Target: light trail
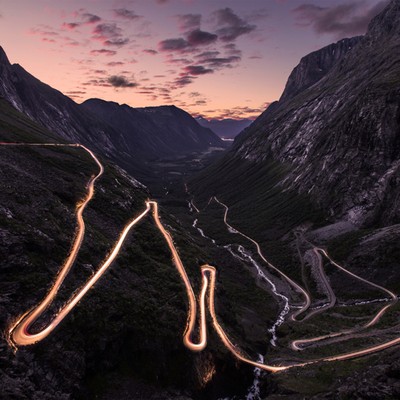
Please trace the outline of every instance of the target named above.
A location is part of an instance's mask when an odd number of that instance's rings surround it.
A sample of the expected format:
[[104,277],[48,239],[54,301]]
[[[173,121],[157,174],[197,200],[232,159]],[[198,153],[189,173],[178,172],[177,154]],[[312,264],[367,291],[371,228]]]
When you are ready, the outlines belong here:
[[[321,252],[334,266],[353,277],[386,293],[392,298],[392,302],[381,309],[369,322],[362,326],[356,328],[309,339],[295,340],[290,343],[290,348],[298,351],[303,349],[303,345],[321,341],[325,339],[353,334],[369,327],[377,323],[387,310],[395,304],[398,300],[396,294],[381,286],[367,280],[349,271],[332,260],[325,250],[314,246],[313,250],[317,257],[319,264],[320,273],[324,280],[332,297],[331,299],[330,306],[337,300],[323,270]],[[262,253],[259,244],[255,240],[233,227],[227,222],[227,218],[229,207],[220,201],[215,196],[208,201],[214,200],[225,208],[224,221],[230,232],[238,234],[252,242],[256,247],[258,254],[268,266],[277,272],[289,282],[290,284],[304,295],[306,299],[305,305],[296,313],[292,315],[292,320],[296,321],[296,317],[308,309],[311,303],[311,296],[299,285],[267,260]],[[296,367],[300,367],[324,361],[336,361],[345,360],[368,354],[385,349],[394,345],[400,343],[400,337],[387,343],[365,349],[355,352],[350,352],[345,354],[313,360],[284,367],[279,367],[281,370]],[[259,368],[274,372],[278,372],[269,368],[263,368],[261,364],[248,360],[244,360],[240,354],[235,354],[236,347],[232,345],[230,349],[238,358]],[[224,343],[229,348],[230,342],[224,339],[216,326],[216,329]],[[216,314],[213,318],[214,325],[217,324]],[[210,302],[210,311],[212,314],[213,306]]]
[[[203,279],[203,287],[202,292],[207,289],[208,284],[209,286],[209,297],[208,306],[214,328],[227,349],[239,360],[245,363],[269,372],[279,372],[293,368],[309,366],[315,364],[323,362],[343,361],[363,356],[387,349],[393,346],[400,344],[400,337],[382,344],[369,347],[365,349],[338,355],[301,362],[296,362],[286,365],[270,365],[254,361],[245,356],[231,341],[222,327],[219,322],[215,310],[215,295],[216,273],[216,269],[209,265],[203,265],[201,268]],[[205,274],[209,272],[210,278],[210,284]]]
[[[397,295],[391,291],[383,287],[365,279],[355,274],[341,266],[333,260],[330,257],[326,251],[322,248],[314,247],[313,251],[319,258],[319,267],[321,271],[321,275],[324,276],[321,254],[328,259],[330,263],[340,270],[356,279],[360,280],[366,284],[384,292],[389,295],[392,299],[391,303],[386,305],[378,311],[378,313],[372,317],[372,319],[365,324],[355,328],[320,336],[313,338],[296,340],[291,343],[291,348],[295,350],[303,350],[305,345],[310,344],[329,339],[343,336],[343,337],[357,333],[378,323],[381,318],[386,312],[390,308],[396,304],[398,300]],[[330,286],[325,276],[325,281],[329,288]],[[331,307],[326,307],[324,311],[329,308]],[[329,290],[333,293],[332,289]]]
[[76,209],[77,227],[75,238],[69,255],[61,268],[51,289],[42,301],[34,308],[21,316],[9,329],[9,337],[11,342],[16,346],[24,346],[34,344],[48,336],[69,313],[87,292],[98,280],[104,273],[117,256],[124,241],[131,228],[145,216],[151,207],[148,204],[145,211],[136,218],[125,227],[122,232],[112,251],[94,275],[70,300],[70,301],[59,310],[54,319],[43,329],[35,334],[29,333],[29,329],[34,323],[45,311],[54,300],[65,278],[68,274],[76,259],[80,250],[84,238],[85,230],[85,223],[83,217],[83,213],[86,207],[93,197],[94,193],[94,184],[99,177],[104,173],[104,168],[92,151],[83,145],[77,144],[7,143],[0,143],[0,145],[6,146],[27,146],[56,147],[78,147],[83,149],[89,154],[99,167],[99,171],[96,175],[91,177],[87,186],[88,190],[84,199],[78,202]]
[[[201,351],[207,346],[206,308],[206,300],[208,292],[208,309],[211,316],[213,327],[226,347],[238,360],[266,371],[277,372],[296,367],[302,367],[321,362],[340,361],[362,356],[389,348],[400,343],[400,337],[385,343],[360,350],[339,355],[301,362],[292,362],[287,365],[270,365],[254,361],[245,356],[231,341],[219,322],[215,309],[216,268],[207,264],[201,267],[202,281],[202,288],[198,299],[200,311],[199,341],[194,343],[193,338],[197,316],[197,300],[184,266],[170,234],[164,227],[159,216],[158,203],[154,201],[146,201],[146,209],[129,223],[122,231],[111,252],[96,272],[83,287],[79,289],[59,311],[49,325],[39,332],[32,334],[28,330],[53,301],[64,279],[75,261],[83,240],[85,229],[83,217],[83,211],[94,195],[94,182],[104,173],[104,168],[93,152],[80,144],[24,143],[8,143],[0,142],[1,146],[36,146],[79,147],[87,151],[100,168],[98,174],[90,178],[86,197],[76,206],[76,214],[78,226],[71,251],[54,282],[53,286],[45,298],[34,308],[23,315],[9,329],[9,343],[16,347],[34,344],[48,336],[71,311],[107,270],[118,255],[125,240],[130,230],[153,209],[153,217],[157,227],[163,236],[172,254],[172,260],[185,286],[189,304],[187,323],[183,338],[184,345],[193,351]],[[301,311],[308,307],[310,302],[308,294],[298,285],[265,259],[257,242],[243,234],[242,235],[256,245],[258,253],[262,259],[302,293],[306,295],[306,302]],[[366,282],[371,283],[346,270],[331,260],[333,264],[353,276]],[[396,295],[380,286],[373,284],[377,288],[384,290],[398,301]],[[228,207],[224,205],[226,209],[224,219],[226,224],[237,233],[241,233],[230,226],[226,220]],[[370,322],[378,320],[390,305],[383,310]],[[322,249],[317,250],[330,260],[328,254]]]
[[[313,247],[312,254],[316,257],[318,264],[318,272],[321,279],[327,291],[329,303],[325,304],[324,306],[311,311],[302,319],[302,323],[303,322],[318,314],[325,312],[330,309],[334,307],[337,301],[336,296],[330,284],[327,276],[324,271],[322,257],[320,253]],[[297,347],[296,350],[300,350]]]
[[230,225],[227,221],[227,217],[229,209],[227,205],[223,203],[214,196],[213,199],[219,204],[225,208],[224,219],[225,225],[229,228],[232,233],[237,233],[251,242],[255,245],[258,254],[261,258],[268,266],[270,268],[276,272],[282,277],[297,291],[303,295],[304,299],[304,305],[296,312],[292,314],[291,319],[296,320],[297,316],[304,312],[310,307],[311,303],[311,297],[303,288],[284,273],[267,260],[263,254],[260,247],[259,243],[253,239]]
[[107,270],[117,256],[130,230],[153,208],[153,215],[158,228],[164,236],[173,255],[173,261],[185,285],[189,301],[189,309],[187,326],[184,336],[184,344],[193,351],[202,351],[206,346],[207,342],[205,308],[205,300],[207,285],[206,276],[200,296],[200,328],[199,343],[194,343],[191,338],[194,332],[197,314],[197,302],[187,274],[170,235],[161,224],[158,212],[158,204],[153,201],[147,201],[145,210],[136,218],[131,221],[123,230],[112,251],[93,276],[58,312],[55,317],[44,329],[34,334],[30,333],[29,329],[34,323],[45,311],[54,300],[64,280],[75,261],[81,247],[85,231],[85,223],[83,217],[83,211],[94,195],[94,182],[104,173],[104,168],[92,151],[80,144],[24,143],[8,143],[0,142],[2,146],[11,146],[80,147],[87,151],[100,168],[97,175],[90,178],[88,185],[88,191],[86,196],[82,201],[78,202],[76,215],[78,224],[77,231],[70,254],[64,263],[51,289],[44,299],[35,307],[21,316],[17,320],[9,329],[9,341],[14,347],[30,345],[39,342],[49,335],[57,326],[71,311]]
[[[304,349],[304,345],[310,344],[337,337],[350,335],[361,331],[376,324],[389,308],[396,304],[398,299],[396,294],[383,287],[365,279],[351,272],[332,260],[325,250],[314,246],[308,242],[313,247],[313,251],[318,260],[318,266],[321,277],[328,290],[330,298],[330,302],[328,306],[323,309],[313,311],[304,318],[303,321],[318,313],[323,312],[333,307],[336,301],[336,297],[328,281],[323,268],[323,264],[321,254],[328,259],[331,264],[352,277],[388,294],[392,299],[391,303],[385,306],[367,323],[359,327],[316,337],[315,338],[295,340],[291,342],[290,347],[294,350],[299,351]],[[306,297],[306,303],[299,311],[292,315],[292,320],[298,321],[296,317],[308,309],[311,303],[311,297],[303,288],[288,277],[281,271],[267,260],[262,253],[259,244],[255,240],[233,227],[227,222],[227,218],[229,207],[220,201],[214,195],[213,199],[225,208],[224,218],[224,222],[230,231],[238,234],[252,242],[256,246],[258,254],[268,266],[277,272],[282,276],[296,289],[300,291]]]
[[194,343],[191,338],[194,331],[197,314],[197,301],[192,286],[180,257],[171,237],[162,224],[158,212],[158,203],[154,201],[150,202],[153,206],[153,216],[158,228],[164,237],[172,253],[172,259],[180,275],[185,287],[189,302],[189,309],[186,328],[183,336],[183,340],[186,347],[193,351],[201,351],[206,347],[207,341],[206,321],[205,310],[205,299],[208,283],[207,277],[205,275],[203,269],[202,272],[203,284],[200,297],[200,317],[201,323],[200,328],[199,343]]

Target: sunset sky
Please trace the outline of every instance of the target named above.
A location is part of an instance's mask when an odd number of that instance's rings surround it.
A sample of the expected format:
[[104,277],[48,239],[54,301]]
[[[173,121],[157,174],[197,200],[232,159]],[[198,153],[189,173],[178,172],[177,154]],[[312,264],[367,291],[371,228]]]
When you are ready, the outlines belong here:
[[134,107],[174,104],[193,114],[207,117],[232,118],[257,117],[265,108],[266,104],[279,98],[288,76],[303,55],[340,39],[365,33],[368,21],[386,5],[389,1],[373,0],[138,0],[133,1],[123,0],[0,0],[0,43],[12,63],[18,63],[36,77],[79,102],[95,97],[127,104]]

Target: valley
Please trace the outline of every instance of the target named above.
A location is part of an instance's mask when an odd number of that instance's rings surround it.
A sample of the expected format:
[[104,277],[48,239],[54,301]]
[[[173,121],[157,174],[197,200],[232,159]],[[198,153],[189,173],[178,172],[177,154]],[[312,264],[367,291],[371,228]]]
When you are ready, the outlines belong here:
[[[295,367],[303,367],[323,362],[342,361],[367,355],[387,349],[400,343],[400,338],[394,338],[384,343],[371,345],[366,348],[342,354],[329,355],[323,350],[324,357],[313,359],[302,359],[297,355],[293,357],[299,360],[288,363],[282,360],[281,355],[275,353],[274,358],[280,360],[276,366],[251,360],[231,342],[219,321],[215,309],[215,298],[217,270],[208,264],[201,266],[202,282],[201,294],[198,300],[170,233],[162,226],[158,212],[158,204],[154,201],[147,201],[145,211],[126,226],[108,257],[89,281],[74,294],[58,312],[48,326],[33,334],[29,334],[30,327],[50,305],[77,257],[84,238],[85,225],[82,215],[86,206],[93,197],[95,181],[100,178],[105,168],[91,151],[83,147],[100,167],[100,172],[89,181],[87,198],[77,204],[77,216],[79,227],[71,253],[61,269],[53,286],[44,300],[35,308],[22,316],[9,330],[9,342],[16,350],[20,346],[30,345],[42,340],[66,317],[109,267],[117,256],[129,231],[151,210],[158,228],[164,237],[173,256],[173,261],[185,285],[189,303],[188,320],[184,335],[184,345],[194,352],[203,351],[207,344],[207,330],[206,323],[208,310],[214,328],[224,345],[236,358],[261,370],[276,372],[282,371]],[[362,325],[355,328],[348,328],[343,325],[344,330],[308,339],[298,339],[291,342],[289,347],[298,352],[306,348],[324,346],[344,340],[352,342],[359,337],[365,339],[379,335],[379,337],[393,337],[394,329],[382,328],[360,336],[359,332],[378,324],[386,312],[397,303],[397,295],[386,289],[354,274],[333,261],[324,249],[315,247],[300,234],[296,236],[297,240],[311,246],[315,259],[309,263],[316,266],[327,291],[329,304],[324,304],[307,313],[312,304],[311,295],[297,283],[267,260],[261,250],[259,243],[230,225],[227,220],[229,207],[214,197],[209,200],[207,207],[213,202],[224,208],[223,221],[230,235],[238,235],[256,247],[257,255],[265,266],[261,267],[254,259],[254,255],[242,245],[229,244],[222,246],[235,257],[246,264],[255,266],[259,277],[271,286],[272,291],[278,299],[284,300],[285,304],[276,321],[267,331],[271,334],[270,344],[276,348],[278,340],[277,331],[287,320],[303,322],[338,305],[336,296],[324,271],[324,259],[343,272],[391,297],[391,302],[378,309],[373,317]],[[0,146],[23,147],[82,147],[78,144],[66,145],[50,143],[19,143],[1,142]],[[168,164],[163,160],[162,167],[168,166],[175,169],[180,165],[187,171],[188,158]],[[369,306],[375,299],[365,300],[357,305],[358,298],[350,299],[355,305],[348,308],[357,308],[358,305]],[[188,200],[190,213],[196,213],[199,217],[201,213],[192,200]],[[213,245],[220,247],[215,239],[209,238],[193,223],[192,227],[196,228],[204,239],[210,239]],[[199,324],[199,343],[193,342],[196,320]],[[330,330],[337,325],[337,312],[334,308],[333,319],[336,323],[325,327]],[[274,276],[269,273],[269,279],[264,271],[265,267],[273,271]],[[346,318],[351,322],[361,317],[350,315]],[[186,178],[175,170],[175,176]],[[274,283],[277,279],[285,281],[279,284]],[[178,182],[168,181],[176,187]],[[184,186],[186,182],[182,179],[180,183]],[[206,152],[208,156],[214,152]],[[278,285],[281,292],[277,291]]]
[[[356,2],[342,13],[344,5],[325,0],[324,7],[310,4],[291,8],[289,2],[274,2],[268,12],[285,14],[300,37],[304,33],[311,43],[322,35],[312,20],[364,13],[333,29],[362,21],[364,29],[320,46],[312,45],[290,74],[279,100],[264,99],[260,108],[253,100],[271,89],[274,78],[255,66],[263,64],[255,48],[247,54],[236,46],[238,36],[260,46],[258,25],[270,20],[269,13],[237,14],[229,7],[211,11],[207,18],[199,14],[171,14],[178,37],[160,40],[141,50],[139,41],[155,40],[144,17],[128,9],[99,10],[100,17],[83,9],[69,12],[71,22],[30,30],[32,36],[44,34],[69,43],[66,33],[86,39],[68,47],[84,49],[91,56],[68,74],[81,76],[78,89],[66,95],[38,79],[19,64],[13,64],[0,46],[0,332],[0,399],[9,400],[324,400],[392,400],[400,397],[400,301],[400,61],[400,2],[395,0]],[[236,106],[246,83],[258,86]],[[173,0],[149,5],[174,10]],[[122,33],[141,23],[140,35]],[[151,60],[151,68],[132,70]],[[238,75],[242,58],[248,62]],[[211,7],[207,0],[197,7]],[[149,101],[141,106],[140,95]],[[261,81],[270,82],[266,90]]]
[[[189,296],[189,324],[185,336],[185,344],[193,351],[199,351],[205,348],[210,327],[206,328],[206,321],[213,326],[224,346],[238,359],[259,369],[269,371],[281,371],[293,367],[303,367],[300,371],[322,361],[346,360],[385,350],[399,343],[400,339],[396,338],[396,325],[391,326],[393,320],[398,318],[397,296],[384,288],[349,272],[331,259],[324,249],[313,245],[307,238],[307,232],[300,229],[283,242],[264,241],[263,246],[228,222],[230,215],[228,206],[215,197],[210,198],[203,206],[189,191],[187,183],[194,176],[220,159],[224,153],[221,149],[212,149],[206,152],[197,153],[184,157],[161,160],[154,164],[154,175],[162,174],[162,179],[157,178],[147,183],[165,211],[177,217],[177,222],[199,242],[204,251],[203,262],[212,262],[217,268],[206,266],[201,269],[202,283],[196,278],[193,290],[179,255],[165,228],[160,225],[157,209],[153,209],[158,228],[166,239]],[[228,314],[223,319],[222,326],[218,314],[220,299],[213,294],[228,290],[220,280],[223,271],[217,272],[220,260],[230,255],[243,267],[252,278],[249,289],[252,293],[255,287],[266,296],[272,292],[272,303],[278,305],[278,309],[268,311],[264,316],[260,315],[260,307],[254,308],[255,303],[251,298],[254,294],[243,297],[242,304],[236,312],[239,331],[244,329],[245,335],[242,339],[231,330]],[[93,271],[97,271],[81,290],[74,289],[73,297],[54,315],[48,329],[41,321],[42,331],[47,336],[81,299],[80,307],[84,307],[85,301],[82,297],[118,256],[118,252],[113,251],[100,267],[94,267]],[[35,328],[35,334],[29,335],[29,327],[48,305],[48,296],[39,308],[29,314],[29,318],[20,320],[11,330],[11,344],[16,347],[36,342],[44,337]],[[330,282],[335,273],[328,264],[354,277],[353,293],[344,292],[336,286],[334,291]],[[98,175],[90,180],[88,197],[78,208],[81,220],[86,202],[91,200],[95,189],[94,183],[104,171],[103,166],[90,150],[86,150],[101,169]],[[279,245],[279,252],[285,251],[291,260],[289,265],[282,265],[282,258],[274,256],[274,260],[280,267],[273,266],[268,256],[269,246]],[[147,207],[142,214],[126,227],[116,248],[120,248],[129,230],[147,214],[157,203],[148,202]],[[75,249],[63,267],[68,271],[75,260],[83,239],[79,235],[75,237]],[[197,309],[201,310],[199,320],[201,328],[200,343],[192,342],[194,328],[197,318]],[[70,147],[79,149],[80,145],[36,143],[32,147]],[[64,278],[59,274],[58,281],[48,295],[53,298]],[[2,142],[1,146],[28,147],[31,144]],[[257,354],[263,354],[268,347],[269,356],[264,355],[264,363],[257,363]],[[258,332],[249,333],[248,329],[254,329],[254,324],[261,324]],[[237,291],[233,289],[234,303],[238,307]],[[199,305],[194,293],[202,293]],[[177,340],[182,336],[185,328],[182,324]],[[376,291],[359,284],[360,281],[364,282]],[[221,327],[227,324],[230,335]],[[310,339],[303,340],[298,338],[311,335]],[[245,354],[233,342],[245,349]],[[230,260],[224,268],[231,268]],[[232,333],[235,343],[228,338]],[[313,268],[320,272],[311,274]],[[315,333],[323,335],[315,339]],[[384,315],[387,309],[390,318]],[[261,322],[267,316],[268,322]],[[321,281],[325,288],[321,290]]]

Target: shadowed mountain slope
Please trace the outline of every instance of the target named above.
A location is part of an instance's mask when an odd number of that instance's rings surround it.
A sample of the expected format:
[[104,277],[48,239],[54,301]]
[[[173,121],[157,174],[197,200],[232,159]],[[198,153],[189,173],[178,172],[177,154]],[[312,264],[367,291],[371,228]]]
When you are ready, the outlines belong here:
[[[400,3],[394,0],[384,11],[371,22],[368,32],[364,37],[344,40],[303,58],[290,77],[281,101],[272,104],[258,119],[235,140],[234,146],[218,166],[213,166],[209,174],[205,171],[192,185],[194,192],[204,197],[212,193],[207,189],[216,187],[215,194],[224,194],[225,186],[217,188],[222,178],[240,186],[242,177],[236,174],[241,165],[249,164],[254,169],[267,171],[271,162],[276,163],[285,170],[274,188],[282,193],[296,193],[307,197],[314,206],[323,209],[326,215],[335,220],[347,220],[359,226],[374,223],[386,224],[400,222],[400,185],[400,37],[398,33],[400,22]],[[254,175],[246,177],[248,184],[259,189],[254,198],[266,195],[270,187],[267,172],[255,180]],[[239,191],[235,201],[245,203],[245,199]],[[264,207],[268,208],[270,203],[264,201]]]

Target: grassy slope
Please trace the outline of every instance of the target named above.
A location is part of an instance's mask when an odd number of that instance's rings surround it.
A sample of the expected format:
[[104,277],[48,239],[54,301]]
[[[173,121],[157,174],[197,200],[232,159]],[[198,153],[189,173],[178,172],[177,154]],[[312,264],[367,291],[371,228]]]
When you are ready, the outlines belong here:
[[[171,262],[169,251],[149,217],[131,234],[121,255],[95,287],[53,334],[41,344],[18,351],[16,362],[4,342],[2,346],[6,354],[3,380],[11,397],[18,391],[28,398],[42,389],[59,399],[67,392],[85,398],[100,396],[124,376],[131,380],[144,380],[153,385],[199,388],[202,373],[210,358],[220,372],[225,376],[225,383],[211,385],[207,392],[220,396],[238,392],[250,383],[252,368],[238,368],[226,354],[215,334],[211,334],[210,350],[203,356],[195,356],[183,347],[181,338],[186,322],[186,300],[183,286]],[[48,148],[2,147],[0,166],[2,174],[0,196],[0,241],[2,292],[9,294],[0,301],[2,331],[18,315],[43,298],[69,249],[75,227],[74,206],[84,193],[87,180],[98,169],[89,156],[81,150],[72,148]],[[161,208],[162,221],[169,225],[191,278],[198,291],[200,277],[198,265],[218,259],[219,272],[217,294],[217,308],[222,322],[232,337],[253,354],[255,349],[264,347],[266,325],[270,323],[276,312],[276,306],[265,292],[258,288],[251,290],[253,278],[240,264],[202,243],[199,247],[174,218]],[[85,212],[86,237],[79,257],[59,294],[59,299],[39,324],[44,323],[59,306],[89,277],[110,249],[119,232],[129,219],[143,210],[147,193],[134,187],[111,164],[105,163],[105,173],[98,182],[95,197]],[[0,141],[17,142],[58,142],[58,138],[37,125],[0,100]],[[259,316],[249,318],[249,305],[257,305]],[[245,340],[250,331],[253,336],[251,343]],[[16,370],[26,377],[18,381]],[[52,381],[48,383],[45,376],[51,373]],[[11,212],[12,218],[7,218],[7,211]]]
[[212,196],[217,196],[230,207],[230,213],[231,221],[240,229],[253,233],[263,239],[275,239],[282,236],[293,228],[306,221],[320,223],[322,215],[311,203],[306,196],[301,196],[289,191],[284,191],[282,186],[278,185],[285,176],[289,167],[275,162],[261,163],[256,163],[229,157],[229,154],[217,163],[212,165],[197,176],[190,183],[190,189],[194,194],[196,200],[203,204]]

